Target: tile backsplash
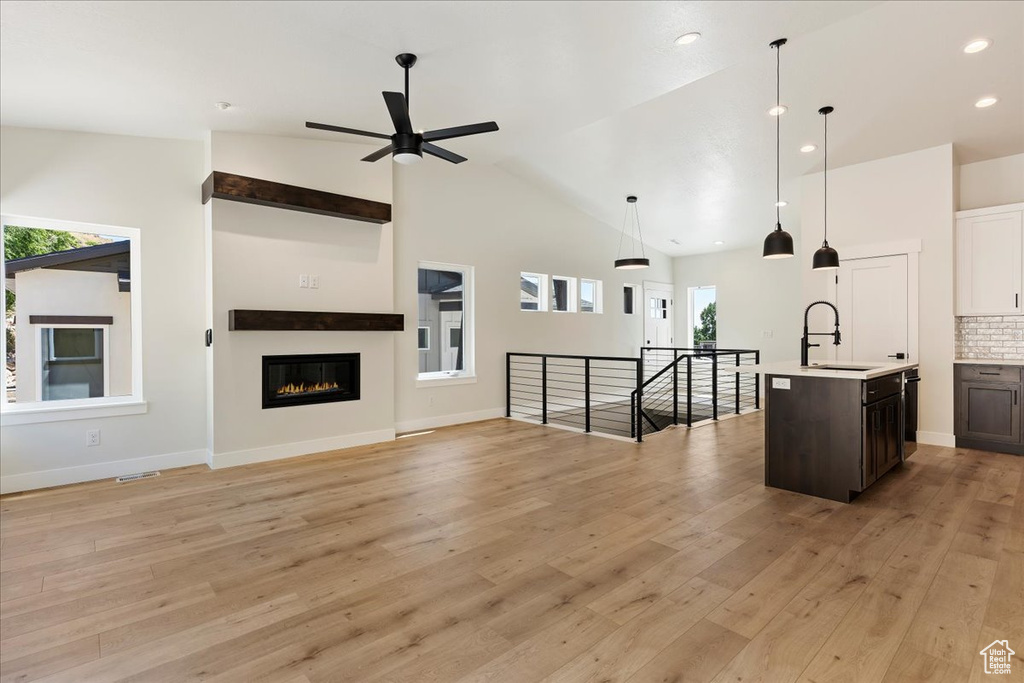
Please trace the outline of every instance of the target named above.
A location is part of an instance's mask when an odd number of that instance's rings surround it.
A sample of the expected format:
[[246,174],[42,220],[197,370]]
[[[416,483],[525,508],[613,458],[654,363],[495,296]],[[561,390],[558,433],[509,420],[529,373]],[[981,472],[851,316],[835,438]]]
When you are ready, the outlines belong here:
[[955,317],[955,348],[956,358],[965,359],[1024,360],[1024,316],[988,316],[984,317]]

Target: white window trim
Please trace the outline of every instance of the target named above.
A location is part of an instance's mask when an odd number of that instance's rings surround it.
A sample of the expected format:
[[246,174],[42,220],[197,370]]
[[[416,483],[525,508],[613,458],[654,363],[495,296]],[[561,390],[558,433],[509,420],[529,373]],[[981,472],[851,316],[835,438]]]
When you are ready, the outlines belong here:
[[39,323],[31,325],[32,333],[35,339],[36,356],[37,362],[34,369],[35,379],[35,402],[42,402],[43,383],[42,378],[42,329],[100,329],[102,333],[103,389],[103,398],[109,397],[110,387],[110,361],[109,352],[110,326],[103,324],[66,324]]
[[416,387],[472,383],[476,383],[475,362],[475,313],[474,302],[475,282],[474,267],[458,264],[427,261],[418,261],[417,269],[460,271],[463,275],[463,309],[464,315],[462,331],[463,355],[464,370],[458,371],[445,371],[416,374]]
[[622,309],[622,315],[627,315],[636,316],[639,306],[642,302],[638,300],[638,294],[640,290],[640,286],[632,283],[623,283],[622,288],[630,287],[632,291],[632,313],[627,313]]
[[[26,403],[11,403],[7,401],[6,386],[0,394],[0,417],[4,426],[81,419],[88,419],[145,413],[149,409],[143,394],[142,305],[141,229],[16,215],[0,214],[0,231],[7,225],[24,226],[73,232],[96,233],[124,237],[130,241],[132,380],[131,395],[122,396]],[[0,242],[0,281],[6,281],[5,258],[2,239]],[[4,321],[5,334],[0,335],[0,354],[6,359],[6,315]],[[105,344],[109,335],[105,334]]]
[[[695,348],[694,332],[693,328],[695,315],[698,313],[695,309],[694,302],[695,291],[711,289],[717,289],[717,285],[688,286],[687,291],[688,298],[687,307],[687,348]],[[717,301],[717,291],[716,292],[716,303]]]
[[[431,339],[430,338],[430,326],[417,326],[417,351],[429,351]],[[419,346],[419,330],[426,330],[426,346]]]
[[[550,311],[556,313],[576,313],[578,309],[578,293],[577,278],[570,276],[565,276],[551,275],[549,288],[551,301]],[[567,298],[568,310],[557,310],[555,307],[555,299],[553,289],[555,280],[562,280],[567,282]]]
[[520,292],[519,311],[527,313],[548,312],[548,307],[550,285],[548,275],[540,273],[523,271],[519,273],[521,279],[525,276],[530,276],[538,278],[538,308],[534,310],[522,308],[522,296]]
[[[581,278],[579,286],[579,305],[578,310],[582,313],[589,315],[599,314],[603,314],[603,281],[592,278]],[[594,284],[594,311],[585,311],[583,308],[583,301],[582,297],[583,285],[586,281]]]

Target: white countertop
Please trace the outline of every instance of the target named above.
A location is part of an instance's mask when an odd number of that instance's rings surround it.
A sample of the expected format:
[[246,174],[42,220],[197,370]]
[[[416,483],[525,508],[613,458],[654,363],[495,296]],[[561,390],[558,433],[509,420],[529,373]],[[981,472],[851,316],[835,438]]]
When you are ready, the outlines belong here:
[[1024,360],[992,359],[957,359],[953,362],[956,364],[997,365],[1014,366],[1024,366]]
[[834,365],[846,368],[864,368],[854,370],[848,369],[840,370],[830,369],[813,365],[806,367],[801,366],[798,361],[783,362],[766,364],[723,367],[722,370],[764,374],[864,380],[870,379],[918,367],[918,363],[914,362],[892,363],[868,363],[846,362],[839,361],[822,363],[822,365]]

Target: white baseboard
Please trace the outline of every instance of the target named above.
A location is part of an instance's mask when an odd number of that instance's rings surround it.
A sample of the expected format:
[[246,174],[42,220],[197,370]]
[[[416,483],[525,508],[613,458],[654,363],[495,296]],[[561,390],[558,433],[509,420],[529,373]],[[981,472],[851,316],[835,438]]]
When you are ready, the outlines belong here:
[[306,455],[395,440],[395,429],[383,429],[374,431],[264,447],[213,454],[207,461],[212,470]]
[[406,421],[396,423],[396,432],[401,433],[413,432],[448,426],[504,417],[505,413],[504,407],[491,409],[426,418]]
[[0,477],[0,493],[10,493],[104,479],[142,472],[182,467],[207,463],[206,450],[200,450],[179,452],[78,466],[24,473]]
[[949,447],[955,447],[955,435],[946,433],[923,431],[918,430],[917,435],[918,443],[922,444]]

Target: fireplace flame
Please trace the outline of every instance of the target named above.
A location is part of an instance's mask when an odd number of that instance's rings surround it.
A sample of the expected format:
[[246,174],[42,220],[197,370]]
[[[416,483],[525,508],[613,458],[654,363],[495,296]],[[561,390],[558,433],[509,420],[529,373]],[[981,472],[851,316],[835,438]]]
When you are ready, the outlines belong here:
[[278,388],[276,391],[276,396],[297,395],[338,390],[339,386],[337,382],[325,383],[317,383],[307,384],[303,382],[299,384],[289,383]]

